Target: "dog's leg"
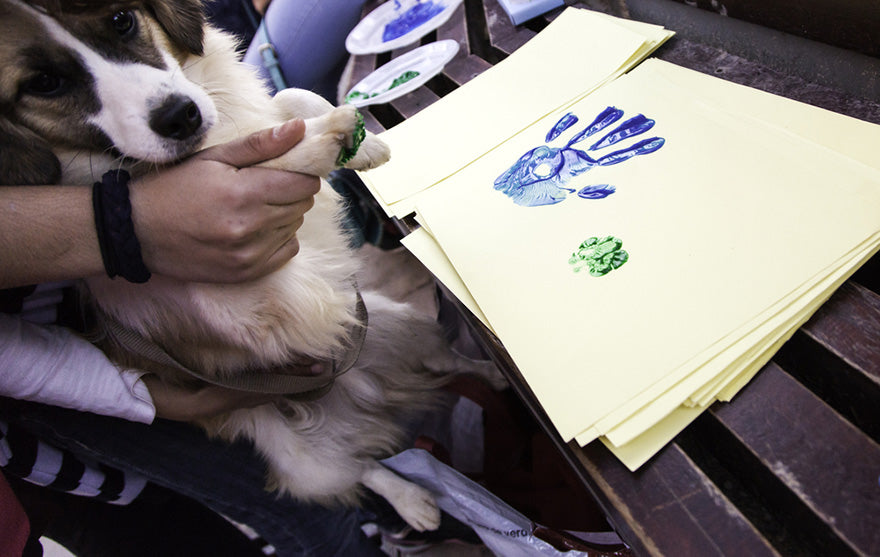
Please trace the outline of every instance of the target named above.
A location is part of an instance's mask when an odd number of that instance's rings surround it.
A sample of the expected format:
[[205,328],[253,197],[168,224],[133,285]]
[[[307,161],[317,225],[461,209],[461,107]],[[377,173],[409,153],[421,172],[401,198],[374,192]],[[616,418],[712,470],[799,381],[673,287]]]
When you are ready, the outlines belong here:
[[346,449],[342,448],[326,437],[326,433],[302,432],[273,404],[266,404],[255,408],[236,410],[212,422],[202,422],[209,433],[218,435],[231,442],[243,437],[252,440],[256,449],[266,460],[268,472],[268,487],[290,495],[298,499],[329,505],[340,503],[351,505],[357,502],[359,488],[363,467],[363,462],[350,457]]
[[[357,121],[357,110],[349,104],[332,110],[323,115],[305,120],[306,130],[304,138],[292,149],[282,156],[263,163],[263,166],[297,171],[303,173],[324,177],[339,166],[337,160],[342,149],[353,147],[353,134]],[[377,138],[375,142],[364,142],[358,151],[361,160],[367,167],[377,166],[387,161],[391,154],[387,146]]]
[[[312,92],[300,89],[290,88],[278,92],[273,98],[273,102],[282,115],[286,118],[298,117],[303,118],[314,118],[328,113],[334,110],[334,106],[322,97]],[[366,132],[366,135],[356,154],[344,167],[357,170],[365,170],[376,167],[389,160],[390,154],[388,146],[376,136],[370,132]],[[351,108],[350,105],[343,105],[343,107]],[[352,145],[348,139],[347,146]],[[354,128],[354,122],[352,122],[352,131]]]
[[362,484],[388,500],[401,517],[411,526],[418,531],[433,530],[439,528],[441,515],[433,495],[425,489],[402,478],[379,464],[376,464],[365,471],[361,479]]
[[323,433],[318,441],[296,433],[286,418],[272,405],[265,405],[252,409],[235,410],[221,423],[208,425],[208,430],[230,441],[243,436],[251,439],[260,453],[266,458],[271,487],[299,499],[326,504],[336,503],[353,504],[357,501],[358,484],[365,486],[386,499],[409,525],[420,531],[437,529],[440,522],[440,512],[431,493],[404,479],[373,461],[366,462],[351,458],[343,451],[339,452]]
[[335,106],[318,94],[307,90],[295,88],[289,88],[279,91],[273,98],[273,103],[288,117],[313,118],[331,111]]

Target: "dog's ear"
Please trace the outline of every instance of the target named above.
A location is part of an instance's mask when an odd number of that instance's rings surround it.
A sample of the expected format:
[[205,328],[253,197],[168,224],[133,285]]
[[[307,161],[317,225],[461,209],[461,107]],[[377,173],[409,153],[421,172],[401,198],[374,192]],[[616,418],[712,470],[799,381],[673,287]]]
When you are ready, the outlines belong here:
[[206,17],[200,0],[148,0],[147,4],[151,7],[154,16],[169,36],[178,46],[195,55],[203,55],[204,27],[206,23]]
[[0,114],[0,185],[43,185],[59,183],[61,176],[61,167],[60,162],[51,149],[49,143],[28,129],[14,124]]

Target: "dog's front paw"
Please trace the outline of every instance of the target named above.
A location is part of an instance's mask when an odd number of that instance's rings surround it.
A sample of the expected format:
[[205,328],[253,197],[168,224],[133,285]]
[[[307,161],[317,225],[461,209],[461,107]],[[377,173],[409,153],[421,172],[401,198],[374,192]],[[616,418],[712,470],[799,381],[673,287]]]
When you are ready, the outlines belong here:
[[305,173],[323,177],[341,165],[343,155],[354,148],[359,141],[356,131],[361,130],[361,139],[363,139],[363,129],[357,109],[348,104],[336,108],[320,116],[305,120],[306,131],[303,140],[283,157],[283,167]]
[[405,521],[417,531],[428,531],[435,530],[440,526],[441,518],[441,512],[432,494],[428,491],[414,484],[410,483],[396,493],[390,500],[394,508]]
[[356,170],[366,170],[380,166],[390,159],[390,148],[386,143],[370,132],[366,132],[366,136],[353,158],[344,167]]
[[394,472],[374,463],[365,469],[361,480],[364,485],[387,500],[395,510],[410,526],[419,531],[434,530],[439,527],[441,518],[440,510],[433,495],[427,490],[413,483],[398,476]]

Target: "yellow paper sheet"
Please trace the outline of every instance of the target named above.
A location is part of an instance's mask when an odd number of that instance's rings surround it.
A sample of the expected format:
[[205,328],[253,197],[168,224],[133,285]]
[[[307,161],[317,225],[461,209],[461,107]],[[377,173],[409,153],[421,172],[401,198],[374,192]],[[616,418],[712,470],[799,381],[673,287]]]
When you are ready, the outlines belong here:
[[487,319],[440,247],[430,235],[425,228],[417,228],[402,239],[402,244],[419,259],[422,264],[460,301],[491,331],[491,327]]
[[[709,389],[712,394],[702,393],[696,395],[703,399],[715,396],[711,386],[714,382],[723,383],[728,375],[737,375],[746,367],[754,365],[760,355],[765,353],[764,347],[790,335],[793,329],[802,324],[832,292],[828,290],[829,279],[837,287],[844,277],[855,271],[855,265],[862,264],[864,253],[876,250],[877,240],[873,238],[854,250],[780,300],[747,324],[705,350],[678,370],[668,375],[666,379],[682,378],[658,395],[658,387],[666,387],[671,381],[660,381],[598,422],[597,426],[614,444],[623,444],[649,428],[651,424],[704,389]],[[704,399],[703,406],[710,401]]]
[[[714,109],[718,107],[732,119],[742,121],[742,111],[748,114],[747,125],[751,133],[765,133],[758,130],[770,126],[774,131],[788,137],[793,146],[808,141],[832,150],[836,144],[846,147],[845,151],[826,154],[833,159],[847,159],[876,168],[880,166],[875,157],[870,157],[866,146],[880,144],[880,127],[868,123],[748,88],[732,84],[658,60],[648,60],[639,67],[639,72],[664,85],[677,87],[676,95],[701,104],[700,99],[708,99]],[[761,314],[742,328],[750,335],[738,341],[735,335],[710,349],[698,359],[685,365],[698,370],[680,382],[681,373],[668,376],[600,421],[598,430],[609,433],[616,443],[624,442],[667,413],[681,402],[685,393],[710,379],[703,389],[711,389],[712,382],[729,382],[728,374],[737,374],[735,369],[724,370],[764,336],[768,330],[774,330],[773,324],[764,324],[760,330],[756,328],[769,318]],[[627,416],[639,413],[639,420],[629,420]],[[714,358],[711,363],[701,365],[699,361]],[[585,441],[588,436],[578,435],[578,441]],[[625,421],[629,422],[623,428],[616,425]],[[793,302],[789,300],[780,302],[788,306]],[[735,342],[744,346],[729,348]],[[788,312],[797,312],[798,308],[789,308]],[[673,389],[671,385],[674,381],[680,381]],[[704,393],[700,397],[705,399],[710,396]],[[776,310],[768,308],[769,315]],[[736,107],[741,112],[734,114]],[[653,412],[647,411],[648,404]],[[777,322],[785,317],[777,317]]]
[[506,59],[411,118],[381,134],[393,153],[391,161],[378,168],[362,174],[364,182],[390,215],[402,217],[413,211],[413,195],[438,183],[559,106],[571,102],[624,71],[656,48],[673,34],[655,26],[620,20],[586,10],[568,8],[544,30]]
[[839,156],[851,158],[863,164],[880,169],[880,159],[877,155],[877,146],[880,142],[880,126],[871,123],[720,79],[657,59],[649,59],[640,64],[639,70],[674,85],[692,99],[702,98],[711,104],[714,109],[723,111],[748,125],[752,122],[765,126],[773,126],[779,131],[829,148]]
[[843,282],[859,266],[876,253],[880,236],[870,241],[871,249],[865,249],[844,268],[815,287],[811,307],[805,310],[802,315],[792,319],[787,328],[785,334],[779,335],[773,343],[768,345],[747,365],[738,373],[734,375],[728,385],[703,405],[689,406],[678,406],[658,421],[648,430],[622,444],[615,444],[606,436],[600,437],[604,445],[633,472],[639,468],[695,419],[715,400],[728,401],[745,386],[782,345],[808,318]]
[[[698,377],[699,368],[692,374],[636,412],[616,424],[605,436],[612,445],[619,446],[631,443],[640,436],[646,438],[639,445],[648,448],[662,444],[667,441],[654,441],[649,432],[654,425],[680,405],[704,408],[719,398],[719,391],[733,383],[742,384],[736,379],[752,376],[767,363],[781,346],[855,270],[876,252],[880,243],[880,234],[875,236],[848,255],[821,276],[811,281],[787,300],[787,307],[770,318],[754,331],[729,347],[715,358],[723,360],[721,366],[708,366],[715,374],[713,378],[719,380],[706,383]],[[689,403],[685,397],[702,383],[706,389],[698,403]],[[727,391],[723,398],[728,401],[734,393]],[[577,441],[586,440],[579,436]],[[731,358],[726,357],[729,351]]]
[[[614,166],[594,168],[569,184],[574,189],[590,184],[613,183],[619,191],[603,200],[571,198],[554,206],[520,207],[492,188],[493,181],[525,151],[543,143],[545,133],[563,114],[555,113],[481,158],[420,198],[417,208],[490,321],[564,438],[571,439],[701,352],[760,313],[876,231],[880,192],[876,170],[849,163],[806,141],[792,146],[785,134],[770,130],[757,134],[728,115],[676,97],[677,90],[665,90],[636,70],[595,92],[572,108],[585,122],[608,106],[617,106],[630,116],[640,111],[659,122],[651,132],[667,138],[661,150]],[[586,237],[609,235],[622,238],[631,260],[604,278],[572,273],[565,260]],[[538,316],[555,326],[538,328],[533,325]]]

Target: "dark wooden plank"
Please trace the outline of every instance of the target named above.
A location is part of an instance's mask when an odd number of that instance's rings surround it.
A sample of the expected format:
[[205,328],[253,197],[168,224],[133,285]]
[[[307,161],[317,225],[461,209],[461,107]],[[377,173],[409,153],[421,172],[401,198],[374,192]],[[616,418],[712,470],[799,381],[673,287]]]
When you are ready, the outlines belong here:
[[[360,109],[360,111],[364,119],[364,123],[365,129],[375,134],[379,134],[386,129],[369,110]],[[370,107],[365,107],[368,109]]]
[[718,556],[743,555],[753,556],[778,554],[764,537],[677,445],[670,444],[651,460],[650,464],[633,474],[599,443],[595,442],[575,452],[589,477],[599,501],[608,512],[612,524],[627,544],[639,555],[669,555]]
[[[861,372],[871,377],[876,385],[880,386],[880,295],[853,283],[845,283],[817,312],[803,328],[804,332],[817,342],[827,346],[829,350]],[[880,401],[880,391],[877,391],[877,400]]]
[[428,106],[440,99],[437,95],[425,87],[421,87],[411,92],[391,101],[389,104],[405,118],[410,118]]
[[437,30],[437,40],[456,40],[459,44],[459,50],[454,59],[447,64],[442,73],[456,86],[460,86],[469,81],[484,71],[492,67],[492,64],[477,55],[471,45],[471,39],[468,32],[468,23],[465,13],[465,4],[461,3],[451,18]]
[[447,21],[442,24],[436,31],[438,40],[454,40],[459,43],[460,49],[458,56],[466,56],[471,53],[470,40],[468,33],[467,22],[465,14],[465,6],[463,2],[456,9]]
[[848,282],[843,285],[790,340],[774,358],[782,367],[875,440],[880,442],[880,422],[878,406],[880,402],[880,295],[853,282]]
[[443,73],[447,78],[457,86],[461,86],[493,66],[481,58],[473,55],[470,55],[464,58],[457,58],[452,61],[444,68]]
[[880,253],[876,254],[853,275],[852,280],[874,292],[880,294]]
[[377,58],[375,54],[370,54],[366,55],[352,56],[352,66],[350,82],[352,88],[365,78],[377,68]]
[[703,432],[704,441],[713,444],[721,454],[729,443],[736,446],[726,454],[732,459],[727,463],[735,475],[740,474],[760,492],[756,494],[798,542],[820,555],[880,555],[880,497],[878,493],[878,474],[880,470],[880,446],[774,364],[770,364],[738,395],[733,404],[715,405],[709,412],[725,431],[709,437],[710,432]]
[[880,26],[880,8],[875,0],[848,0],[844,2],[837,0],[775,0],[771,2],[756,0],[726,0],[722,3],[705,1],[695,2],[676,0],[687,4],[696,5],[714,11],[722,11],[725,16],[755,23],[819,41],[862,52],[871,56],[880,57],[880,44],[877,40],[876,31]]
[[526,27],[513,25],[508,16],[497,0],[484,0],[483,6],[489,41],[490,45],[504,54],[508,55],[530,40],[537,33]]

